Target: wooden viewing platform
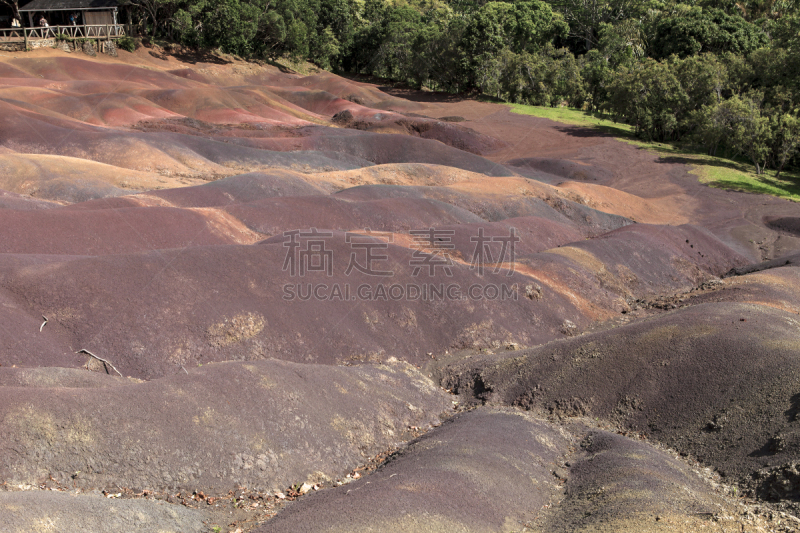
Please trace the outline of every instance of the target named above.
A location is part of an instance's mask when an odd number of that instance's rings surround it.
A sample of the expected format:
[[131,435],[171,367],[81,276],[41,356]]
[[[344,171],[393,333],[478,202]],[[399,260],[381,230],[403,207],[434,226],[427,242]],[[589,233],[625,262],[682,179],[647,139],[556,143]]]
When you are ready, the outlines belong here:
[[22,28],[0,28],[0,43],[25,43],[38,40],[50,40],[59,38],[78,39],[117,39],[127,35],[124,24],[106,24],[104,25],[74,25]]

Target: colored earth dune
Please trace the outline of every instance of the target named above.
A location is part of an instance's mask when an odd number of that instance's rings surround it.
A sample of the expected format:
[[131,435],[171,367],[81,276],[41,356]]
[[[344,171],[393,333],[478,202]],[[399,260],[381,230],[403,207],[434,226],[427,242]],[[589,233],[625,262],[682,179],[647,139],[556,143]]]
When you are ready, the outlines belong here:
[[322,72],[303,75],[233,59],[188,64],[142,51],[92,59],[54,49],[0,55],[0,531],[176,531],[471,531],[800,531],[800,497],[800,208],[787,200],[709,188],[687,166],[592,130],[513,113],[503,105],[371,84]]

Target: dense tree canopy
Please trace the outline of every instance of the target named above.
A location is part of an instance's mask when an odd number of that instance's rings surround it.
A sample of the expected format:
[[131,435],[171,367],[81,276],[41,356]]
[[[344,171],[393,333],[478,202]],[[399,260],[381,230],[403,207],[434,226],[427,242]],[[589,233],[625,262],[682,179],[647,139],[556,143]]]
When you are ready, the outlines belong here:
[[313,61],[323,68],[372,75],[439,91],[484,93],[511,102],[550,106],[570,106],[607,113],[634,126],[638,134],[651,140],[689,142],[714,154],[748,158],[757,170],[797,166],[800,136],[800,0],[402,0],[127,0],[137,23],[147,35],[174,40],[188,46],[218,49],[247,58],[272,58],[284,55]]
[[655,23],[650,48],[651,56],[657,58],[666,58],[674,54],[683,57],[709,52],[715,53],[732,52],[738,54],[745,54],[768,45],[768,38],[765,32],[756,25],[748,22],[738,15],[730,15],[719,9],[704,9],[695,7],[691,9],[658,19]]

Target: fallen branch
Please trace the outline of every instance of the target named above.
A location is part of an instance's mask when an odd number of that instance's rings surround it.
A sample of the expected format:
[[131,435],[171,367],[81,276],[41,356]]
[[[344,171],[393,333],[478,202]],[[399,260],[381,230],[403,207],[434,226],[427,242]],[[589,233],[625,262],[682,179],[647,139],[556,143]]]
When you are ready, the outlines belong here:
[[44,320],[40,327],[40,332],[42,332],[44,326],[48,323],[48,320],[43,314],[42,317]]
[[110,362],[102,358],[97,356],[89,351],[85,349],[80,350],[75,353],[84,353],[105,364],[109,366],[118,374],[122,377],[124,377]]

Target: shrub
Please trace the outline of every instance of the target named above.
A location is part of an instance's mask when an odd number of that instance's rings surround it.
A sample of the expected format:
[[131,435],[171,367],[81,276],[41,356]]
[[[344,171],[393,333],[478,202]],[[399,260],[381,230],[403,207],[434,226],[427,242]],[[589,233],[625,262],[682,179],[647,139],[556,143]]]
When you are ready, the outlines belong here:
[[120,38],[117,42],[117,48],[133,53],[135,51],[136,47],[134,39],[128,36]]

